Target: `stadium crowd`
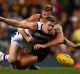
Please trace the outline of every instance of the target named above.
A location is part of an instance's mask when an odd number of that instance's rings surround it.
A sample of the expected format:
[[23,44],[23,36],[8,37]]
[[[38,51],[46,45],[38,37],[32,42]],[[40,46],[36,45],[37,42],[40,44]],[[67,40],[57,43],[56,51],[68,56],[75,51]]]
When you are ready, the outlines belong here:
[[[16,20],[20,21],[27,18],[32,15],[38,13],[42,12],[41,11],[41,9],[40,11],[41,7],[47,4],[51,4],[53,8],[53,12],[56,17],[57,17],[58,21],[61,25],[63,27],[63,31],[66,38],[67,38],[71,41],[77,44],[80,43],[80,4],[79,0],[63,0],[65,1],[61,0],[25,0],[23,1],[25,2],[20,2],[24,0],[14,0],[16,1],[14,2],[13,3],[8,0],[0,0],[0,16],[1,16],[12,19],[18,19]],[[7,47],[10,42],[10,39],[13,34],[17,31],[17,28],[16,28],[9,26],[5,25],[5,23],[1,22],[0,23],[0,49],[1,51],[5,51]],[[67,45],[61,45],[61,48],[56,47],[58,48],[55,49],[61,49],[62,52],[69,54],[72,54],[72,57],[78,61],[78,64],[80,60],[79,56],[80,58],[80,50],[78,51],[74,50],[70,50],[73,48],[69,47],[65,46]],[[57,52],[56,53],[60,51],[60,50],[56,50],[53,52]],[[56,48],[51,48],[54,49]]]

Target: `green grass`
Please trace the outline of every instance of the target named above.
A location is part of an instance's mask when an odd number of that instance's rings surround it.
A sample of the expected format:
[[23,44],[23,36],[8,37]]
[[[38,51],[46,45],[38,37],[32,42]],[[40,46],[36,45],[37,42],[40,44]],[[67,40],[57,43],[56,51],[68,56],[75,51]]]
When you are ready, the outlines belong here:
[[42,68],[39,70],[13,70],[9,68],[0,68],[0,74],[80,74],[80,69],[77,69],[69,67],[49,67],[47,68]]

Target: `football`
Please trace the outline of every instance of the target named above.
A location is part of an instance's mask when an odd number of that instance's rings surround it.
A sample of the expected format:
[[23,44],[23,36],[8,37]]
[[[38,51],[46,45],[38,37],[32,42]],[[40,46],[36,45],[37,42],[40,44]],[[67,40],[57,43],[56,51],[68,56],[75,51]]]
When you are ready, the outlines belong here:
[[66,54],[60,53],[61,54],[57,54],[56,59],[57,57],[57,61],[61,64],[65,66],[70,66],[74,65],[74,61],[70,56]]

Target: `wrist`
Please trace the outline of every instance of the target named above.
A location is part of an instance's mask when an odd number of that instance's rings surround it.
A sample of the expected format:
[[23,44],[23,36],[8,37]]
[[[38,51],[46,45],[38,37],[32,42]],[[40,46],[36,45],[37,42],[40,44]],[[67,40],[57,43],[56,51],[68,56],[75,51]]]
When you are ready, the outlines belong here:
[[76,46],[75,49],[80,49],[80,46]]
[[47,48],[47,45],[45,43],[44,46],[43,44],[44,48]]
[[5,19],[2,17],[0,17],[0,20],[3,21]]
[[6,20],[6,18],[2,17],[0,17],[0,20],[3,22],[7,21]]

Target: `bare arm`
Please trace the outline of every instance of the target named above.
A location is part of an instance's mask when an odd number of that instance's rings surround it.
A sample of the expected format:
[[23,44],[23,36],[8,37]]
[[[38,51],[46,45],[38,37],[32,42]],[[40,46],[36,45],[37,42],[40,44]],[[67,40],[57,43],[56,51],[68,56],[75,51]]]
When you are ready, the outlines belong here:
[[0,21],[4,22],[11,26],[16,27],[24,28],[28,29],[35,30],[37,27],[34,22],[20,22],[16,20],[12,19],[8,19],[6,18],[0,17]]
[[49,42],[45,44],[36,44],[34,47],[34,49],[44,48],[51,47],[57,45],[61,43],[63,43],[64,39],[63,32],[62,33],[62,28],[61,27],[57,25],[55,28],[55,30],[57,33],[57,37],[54,39],[53,39]]
[[13,19],[9,19],[2,17],[0,17],[0,21],[1,21],[9,25],[17,27],[18,24],[19,26],[20,22],[18,21]]
[[60,33],[57,37],[57,38],[43,45],[47,48],[47,47],[51,47],[57,45],[61,43],[63,43],[64,37],[63,38],[62,33]]
[[25,21],[34,22],[38,22],[39,18],[40,18],[40,14],[35,14],[30,17],[24,20]]
[[66,38],[65,39],[64,44],[65,44],[73,48],[76,48],[76,44],[73,43]]
[[28,33],[27,35],[24,29],[20,28],[18,28],[18,32],[27,40],[27,37],[29,37]]
[[68,38],[63,39],[65,40],[64,43],[65,44],[75,49],[80,49],[80,44],[75,44],[67,39]]
[[[27,42],[30,42],[34,39],[30,37],[25,31],[25,29],[21,28],[18,29],[19,34],[20,32],[21,34]],[[23,21],[21,22],[37,22],[40,16],[40,14],[36,14],[34,15],[33,15],[27,19],[26,19]]]
[[34,39],[34,38],[30,36],[26,33],[24,29],[20,28],[18,28],[18,31],[23,37],[27,42],[32,43]]
[[59,26],[57,27],[56,28],[56,32],[58,33],[57,37],[53,40],[45,44],[36,44],[34,47],[34,49],[44,48],[51,47],[55,45],[57,45],[61,43],[65,43],[63,42],[65,41],[67,45],[72,47],[76,49],[80,49],[80,44],[76,45],[64,37],[63,33],[60,26]]
[[46,47],[51,47],[55,45],[57,45],[61,43],[63,43],[64,39],[64,37],[61,26],[56,25],[58,26],[55,27],[55,31],[57,32],[57,37],[51,41],[43,45]]

